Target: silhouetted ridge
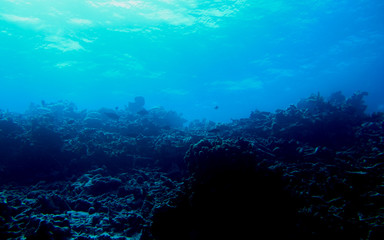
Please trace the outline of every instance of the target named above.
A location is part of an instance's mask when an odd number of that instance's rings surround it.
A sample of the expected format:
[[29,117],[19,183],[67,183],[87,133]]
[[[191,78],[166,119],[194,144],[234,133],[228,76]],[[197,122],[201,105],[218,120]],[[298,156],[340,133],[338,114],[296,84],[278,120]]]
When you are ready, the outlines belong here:
[[358,239],[375,240],[384,238],[384,216],[381,210],[384,194],[382,173],[384,169],[384,114],[380,113],[365,114],[364,91],[347,98],[338,92],[326,99],[317,93],[284,110],[278,110],[274,113],[255,111],[249,117],[222,124],[204,120],[191,121],[187,127],[180,114],[160,107],[145,110],[142,98],[134,100],[138,108],[128,107],[121,109],[78,110],[74,104],[66,101],[34,105],[24,114],[0,111],[0,239],[139,239],[143,240],[156,239],[238,239],[268,237],[272,239]]

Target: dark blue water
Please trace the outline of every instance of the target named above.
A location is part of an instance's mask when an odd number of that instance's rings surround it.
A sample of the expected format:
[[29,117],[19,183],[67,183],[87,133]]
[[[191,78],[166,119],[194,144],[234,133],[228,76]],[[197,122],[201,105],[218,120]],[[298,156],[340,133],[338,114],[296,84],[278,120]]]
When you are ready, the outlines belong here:
[[366,99],[370,111],[384,110],[384,2],[376,0],[332,1],[301,0],[227,0],[217,1],[195,0],[92,0],[42,1],[24,0],[2,0],[0,5],[0,109],[23,112],[33,102],[38,103],[42,100],[49,102],[65,99],[73,102],[80,108],[94,109],[127,105],[136,96],[145,96],[147,108],[161,106],[184,114],[186,119],[205,118],[216,121],[227,121],[233,118],[247,117],[251,111],[256,109],[273,111],[277,108],[285,108],[310,94],[319,92],[325,96],[340,89],[348,96],[357,90],[366,91],[370,94]]

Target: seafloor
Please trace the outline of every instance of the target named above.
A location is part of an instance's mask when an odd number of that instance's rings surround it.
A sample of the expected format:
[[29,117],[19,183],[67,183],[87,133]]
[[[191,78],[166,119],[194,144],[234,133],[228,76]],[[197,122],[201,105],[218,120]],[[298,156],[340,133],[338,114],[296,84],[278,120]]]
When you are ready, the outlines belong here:
[[18,239],[39,240],[50,239],[151,240],[282,239],[309,240],[314,239],[383,240],[384,233],[384,113],[365,114],[366,107],[363,100],[365,93],[357,93],[347,99],[339,91],[327,99],[314,95],[275,113],[255,111],[248,118],[235,120],[227,124],[217,124],[207,121],[193,121],[185,128],[184,120],[179,114],[159,108],[149,109],[101,109],[97,111],[78,111],[73,103],[63,102],[35,104],[24,114],[0,111],[0,239]]

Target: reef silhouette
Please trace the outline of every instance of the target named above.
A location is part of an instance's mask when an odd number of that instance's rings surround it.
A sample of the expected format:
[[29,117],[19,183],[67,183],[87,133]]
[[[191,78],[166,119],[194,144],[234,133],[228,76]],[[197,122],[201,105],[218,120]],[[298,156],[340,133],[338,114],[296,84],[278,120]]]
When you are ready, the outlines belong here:
[[33,104],[23,115],[0,110],[0,239],[101,239],[179,240],[222,239],[255,239],[265,236],[269,239],[360,239],[372,240],[384,239],[384,213],[382,209],[384,202],[384,113],[367,114],[364,100],[365,92],[358,92],[347,99],[340,91],[326,99],[317,93],[283,110],[269,112],[253,111],[249,117],[222,124],[204,120],[186,121],[180,114],[160,108],[144,109],[144,98],[138,97],[124,109],[77,110],[75,104],[64,101],[52,103]]

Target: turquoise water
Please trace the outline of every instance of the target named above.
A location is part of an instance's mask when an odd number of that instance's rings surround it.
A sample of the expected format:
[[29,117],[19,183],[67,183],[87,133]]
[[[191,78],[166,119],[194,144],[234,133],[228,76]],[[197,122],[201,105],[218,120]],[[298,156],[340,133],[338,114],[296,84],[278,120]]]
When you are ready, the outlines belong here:
[[103,107],[124,107],[137,96],[145,96],[147,108],[161,105],[167,109],[183,113],[186,119],[205,118],[216,121],[225,121],[247,116],[254,109],[273,111],[277,108],[284,108],[313,93],[319,92],[325,96],[341,89],[347,97],[358,90],[370,92],[367,100],[370,111],[384,111],[384,2],[380,0],[355,0],[351,1],[307,0],[146,0],[0,0],[0,109],[24,112],[31,102],[67,100],[74,102],[79,108],[96,109]]

